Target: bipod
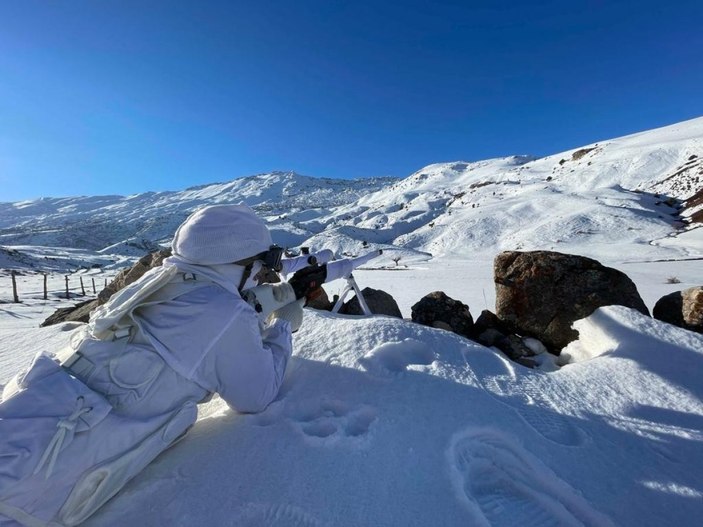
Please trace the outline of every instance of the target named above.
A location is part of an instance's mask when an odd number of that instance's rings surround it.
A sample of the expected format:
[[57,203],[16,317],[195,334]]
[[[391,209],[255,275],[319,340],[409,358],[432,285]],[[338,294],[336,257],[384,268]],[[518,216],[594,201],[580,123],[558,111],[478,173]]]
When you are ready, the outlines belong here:
[[352,274],[351,273],[343,278],[348,282],[343,291],[332,309],[332,313],[338,313],[344,302],[345,298],[351,290],[354,290],[362,310],[365,315],[372,315],[372,314],[363,296],[361,291]]

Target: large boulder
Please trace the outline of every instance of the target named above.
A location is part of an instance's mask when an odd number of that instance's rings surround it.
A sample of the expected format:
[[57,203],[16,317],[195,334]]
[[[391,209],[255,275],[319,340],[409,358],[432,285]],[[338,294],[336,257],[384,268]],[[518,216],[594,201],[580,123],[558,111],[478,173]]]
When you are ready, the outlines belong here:
[[[402,318],[402,314],[396,301],[391,295],[381,290],[372,289],[367,287],[361,291],[369,309],[374,314],[382,314]],[[359,302],[356,296],[341,307],[339,312],[344,314],[355,315],[364,315]]]
[[423,325],[448,330],[463,336],[470,338],[473,334],[473,319],[467,305],[461,302],[448,297],[444,292],[436,291],[427,295],[411,307],[411,317],[413,321]]
[[599,307],[611,305],[621,305],[635,309],[645,315],[649,313],[634,284],[624,273],[604,266],[591,258],[548,251],[523,252],[509,251],[498,255],[494,262],[494,279],[496,286],[496,314],[513,332],[538,339],[553,353],[558,354],[565,345],[578,338],[578,333],[570,327],[575,321],[588,316]]
[[658,300],[653,309],[653,316],[658,319],[663,321],[694,332],[703,333],[703,286],[698,286],[684,290],[672,293],[665,296]]
[[165,249],[144,256],[135,264],[130,268],[125,269],[119,272],[113,280],[99,293],[97,298],[93,300],[82,302],[70,308],[60,308],[45,320],[41,325],[43,327],[69,321],[82,322],[88,323],[91,312],[96,308],[106,303],[111,297],[114,294],[123,288],[139,279],[150,269],[161,266],[164,259],[171,255],[171,249]]

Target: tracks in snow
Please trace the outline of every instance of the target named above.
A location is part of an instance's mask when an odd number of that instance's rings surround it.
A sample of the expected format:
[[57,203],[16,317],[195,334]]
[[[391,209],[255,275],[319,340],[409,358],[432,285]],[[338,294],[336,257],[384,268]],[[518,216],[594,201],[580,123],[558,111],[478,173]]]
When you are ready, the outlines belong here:
[[492,429],[470,429],[453,437],[448,453],[453,483],[458,497],[476,515],[491,527],[511,526],[532,527],[611,526],[610,520],[591,507],[578,493],[531,454],[508,437]]

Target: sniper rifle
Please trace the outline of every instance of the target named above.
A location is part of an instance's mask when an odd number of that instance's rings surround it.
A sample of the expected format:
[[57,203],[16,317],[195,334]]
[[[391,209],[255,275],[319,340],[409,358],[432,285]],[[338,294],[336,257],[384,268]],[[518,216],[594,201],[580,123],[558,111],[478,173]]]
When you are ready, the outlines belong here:
[[[339,311],[348,293],[353,290],[356,294],[363,312],[368,315],[372,314],[352,274],[358,267],[381,255],[383,251],[379,249],[355,258],[342,259],[320,264],[316,262],[312,265],[298,267],[288,282],[286,287],[282,284],[264,284],[242,291],[243,298],[265,319],[274,311],[292,302],[303,299],[307,302],[315,298],[320,292],[322,284],[342,278],[346,279],[347,285],[332,309],[335,313]],[[316,254],[326,259],[328,255],[322,255],[324,251]],[[307,255],[290,260],[306,259]],[[289,269],[295,268],[291,263]]]

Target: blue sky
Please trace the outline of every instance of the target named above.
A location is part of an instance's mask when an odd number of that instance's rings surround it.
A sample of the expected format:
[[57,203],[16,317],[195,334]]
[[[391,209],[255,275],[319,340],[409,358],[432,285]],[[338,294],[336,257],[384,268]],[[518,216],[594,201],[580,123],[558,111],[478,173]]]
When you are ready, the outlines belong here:
[[293,170],[311,176],[344,178],[383,175],[406,176],[432,162],[484,159],[515,154],[545,155],[585,144],[703,115],[703,2],[542,1],[538,2],[296,1],[60,1],[6,0],[0,3],[0,202],[51,196],[115,194],[170,190],[274,170]]

